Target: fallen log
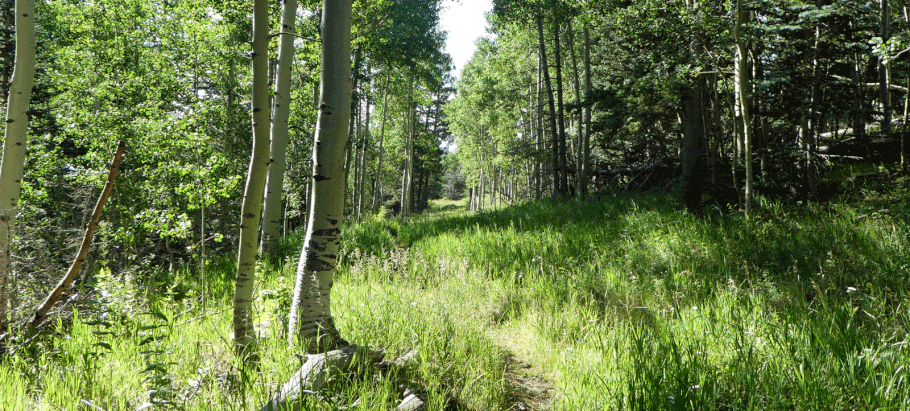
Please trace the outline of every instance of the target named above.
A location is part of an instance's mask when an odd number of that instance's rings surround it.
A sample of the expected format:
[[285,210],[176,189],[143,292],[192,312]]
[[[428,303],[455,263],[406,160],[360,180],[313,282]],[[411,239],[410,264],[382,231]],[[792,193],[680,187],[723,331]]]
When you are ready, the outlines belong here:
[[299,411],[299,399],[302,394],[313,394],[324,388],[327,382],[334,377],[348,372],[353,366],[365,364],[373,364],[383,360],[385,352],[372,350],[355,345],[350,345],[339,349],[316,355],[307,355],[307,360],[300,368],[264,406],[260,407],[258,411],[283,411],[288,410]]

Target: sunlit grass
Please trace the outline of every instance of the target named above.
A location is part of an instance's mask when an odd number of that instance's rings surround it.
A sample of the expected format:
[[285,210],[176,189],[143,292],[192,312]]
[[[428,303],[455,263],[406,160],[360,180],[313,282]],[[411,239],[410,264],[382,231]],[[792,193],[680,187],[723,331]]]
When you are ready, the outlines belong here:
[[[603,409],[669,410],[674,409],[910,409],[908,329],[910,325],[908,229],[903,215],[873,213],[854,204],[833,204],[827,209],[766,204],[756,216],[697,217],[686,213],[669,196],[617,196],[596,202],[538,202],[479,213],[464,212],[463,204],[435,203],[435,212],[406,221],[373,217],[344,229],[342,265],[333,293],[333,309],[342,333],[352,342],[384,350],[392,357],[417,349],[419,362],[406,372],[409,380],[426,390],[431,409],[442,409],[449,397],[466,410],[504,410],[512,408],[504,349],[512,352],[555,387],[550,406],[558,410]],[[202,282],[197,273],[181,273],[153,285],[112,275],[100,275],[98,284],[109,296],[86,317],[59,324],[56,335],[0,361],[0,409],[78,409],[82,399],[107,410],[131,410],[150,400],[152,389],[182,409],[251,409],[264,402],[301,363],[285,342],[286,316],[293,286],[294,255],[262,264],[255,303],[260,334],[259,369],[243,368],[232,352],[230,295],[233,290],[233,261],[213,261],[206,275],[206,315],[202,315]],[[335,381],[321,397],[307,397],[301,409],[390,409],[398,398],[398,386],[390,379],[354,377]],[[164,387],[150,382],[149,363],[162,363]],[[299,236],[285,246],[292,251],[299,243]]]

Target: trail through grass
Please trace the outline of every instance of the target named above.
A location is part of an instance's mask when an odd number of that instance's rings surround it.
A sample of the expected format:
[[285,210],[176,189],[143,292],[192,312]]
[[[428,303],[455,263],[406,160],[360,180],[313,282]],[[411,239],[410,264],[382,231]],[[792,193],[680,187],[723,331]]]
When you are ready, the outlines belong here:
[[[426,392],[431,409],[507,410],[524,409],[584,410],[767,409],[910,409],[908,380],[910,309],[908,298],[908,215],[895,206],[888,214],[849,204],[795,207],[766,204],[757,216],[696,217],[685,213],[666,195],[628,195],[587,202],[536,202],[473,215],[449,204],[437,205],[435,213],[408,221],[372,218],[344,228],[342,265],[333,292],[333,309],[341,332],[352,342],[386,350],[393,357],[417,348],[418,363],[403,372]],[[243,368],[230,352],[230,301],[233,273],[231,260],[210,265],[208,310],[201,312],[200,278],[189,272],[151,282],[105,274],[95,285],[104,297],[95,308],[58,325],[58,334],[0,360],[0,410],[41,409],[80,409],[82,399],[106,410],[131,410],[149,402],[161,408],[246,410],[264,402],[301,363],[284,338],[295,264],[291,258],[261,265],[256,304],[261,341],[259,369]],[[322,395],[306,397],[302,410],[393,409],[400,392],[391,379],[352,377],[334,381]]]

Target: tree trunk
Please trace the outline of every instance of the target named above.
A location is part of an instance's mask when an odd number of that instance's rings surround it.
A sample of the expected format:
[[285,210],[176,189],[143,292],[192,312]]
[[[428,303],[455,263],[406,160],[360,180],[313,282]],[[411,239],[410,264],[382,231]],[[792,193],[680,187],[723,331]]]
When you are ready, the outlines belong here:
[[548,98],[549,114],[549,119],[552,142],[552,161],[553,191],[552,196],[555,197],[559,195],[559,150],[558,137],[556,125],[556,113],[555,104],[546,56],[546,51],[545,42],[543,34],[543,18],[541,12],[538,10],[537,21],[539,44],[539,54],[545,81],[546,93]]
[[585,82],[585,101],[586,105],[584,110],[585,114],[584,123],[585,130],[584,137],[582,167],[582,176],[580,188],[581,197],[586,198],[588,195],[588,186],[590,163],[591,106],[589,101],[592,90],[590,54],[590,42],[589,29],[586,24],[584,28],[585,44],[584,54]]
[[559,116],[558,118],[559,134],[559,166],[560,170],[559,193],[562,198],[568,198],[568,181],[567,146],[565,127],[565,113],[563,99],[562,68],[562,64],[560,40],[560,29],[559,18],[554,18],[554,28],[555,52],[556,80]]
[[[584,138],[583,127],[585,123],[584,118],[584,111],[579,109],[578,114],[578,121],[576,127],[577,132],[576,139],[575,161],[576,167],[575,181],[577,190],[576,194],[580,199],[585,197],[581,190],[583,175]],[[575,103],[577,109],[580,106],[581,100],[581,92],[580,77],[575,50],[574,35],[571,18],[567,23],[568,43],[570,53],[573,72],[573,81],[575,96]]]
[[[348,184],[350,177],[351,171],[356,163],[356,153],[354,144],[359,136],[356,133],[356,119],[358,115],[359,105],[359,97],[357,94],[358,81],[361,58],[361,51],[359,47],[354,53],[354,57],[352,85],[351,114],[349,120],[349,128],[348,132],[349,138],[345,147],[344,183],[343,198],[344,207],[347,207],[348,201]],[[354,202],[352,199],[351,206],[351,211],[354,211]]]
[[359,166],[360,176],[357,189],[358,193],[357,218],[362,220],[363,213],[365,190],[366,164],[367,147],[370,135],[369,129],[370,113],[370,106],[369,99],[365,99],[366,107],[361,145],[360,162]]
[[373,198],[373,213],[377,213],[382,200],[382,182],[381,175],[384,151],[384,138],[388,104],[388,90],[390,78],[390,74],[387,74],[386,79],[386,83],[384,93],[381,126],[378,159],[374,183]]
[[746,172],[744,201],[745,215],[751,215],[753,206],[753,179],[752,148],[752,126],[749,108],[749,102],[747,84],[747,62],[748,52],[745,41],[742,37],[742,27],[747,17],[747,11],[743,8],[742,0],[737,0],[736,7],[737,7],[736,20],[734,28],[734,34],[737,50],[736,68],[737,74],[737,86],[740,97],[739,101],[743,127],[743,146],[745,157],[745,168]]
[[[891,94],[889,88],[889,77],[890,71],[888,63],[882,58],[879,65],[880,98],[882,113],[881,133],[886,134],[891,133]],[[890,35],[890,12],[888,0],[881,0],[881,15],[880,34],[882,41],[888,42]]]
[[[859,54],[855,52],[853,54],[853,61],[850,65],[851,76],[854,83],[853,109],[854,113],[853,122],[853,135],[860,140],[866,139],[865,130],[865,111],[863,107],[863,86],[862,71]],[[853,42],[855,36],[856,26],[856,22],[851,22],[848,34],[848,41]]]
[[344,151],[348,136],[347,128],[351,112],[351,0],[323,0],[323,10],[321,26],[322,40],[320,102],[314,153],[311,203],[306,236],[298,265],[294,295],[290,312],[288,338],[292,345],[297,341],[305,344],[310,351],[325,351],[333,347],[347,345],[337,331],[331,314],[330,293],[335,273],[344,209],[344,172],[343,167]]
[[[816,199],[819,195],[816,181],[815,166],[816,139],[818,134],[818,127],[820,116],[818,108],[820,97],[820,90],[822,77],[822,70],[820,66],[820,54],[818,48],[818,44],[820,40],[820,28],[816,25],[815,34],[815,47],[813,47],[812,64],[813,76],[811,86],[811,97],[809,110],[804,127],[804,132],[803,141],[805,153],[806,166],[805,173],[807,183],[809,187],[811,196]],[[821,7],[821,2],[817,0],[817,5]]]
[[28,327],[31,332],[43,322],[54,305],[63,298],[63,294],[70,286],[82,267],[90,247],[105,204],[113,188],[119,169],[122,156],[125,150],[125,145],[122,139],[119,143],[109,170],[107,182],[93,210],[92,216],[86,228],[80,248],[75,258],[67,271],[54,289],[36,309],[28,323]]
[[276,85],[273,102],[273,118],[271,126],[271,143],[270,150],[271,160],[269,167],[267,180],[260,250],[263,255],[270,255],[275,252],[280,236],[282,194],[287,152],[288,120],[290,111],[291,95],[291,69],[293,62],[295,23],[297,4],[297,0],[284,0],[282,8],[281,32],[287,34],[282,34],[280,38]]
[[413,94],[415,86],[413,76],[411,76],[409,88],[407,117],[408,127],[408,132],[406,148],[406,161],[402,185],[401,216],[407,219],[410,215],[411,207],[411,196],[414,153],[414,144],[416,115],[416,111],[414,105]]
[[[683,138],[682,157],[683,166],[681,188],[683,201],[689,212],[697,212],[701,207],[701,198],[704,187],[704,155],[705,149],[704,110],[705,78],[703,74],[698,74],[688,92],[683,98],[682,105],[683,114],[682,119]],[[690,47],[690,58],[694,59],[696,55],[702,53],[702,41],[697,37],[692,40]],[[693,0],[687,0],[687,5],[691,15],[698,13]]]
[[9,301],[8,281],[11,270],[12,244],[24,169],[26,149],[26,137],[28,129],[28,115],[35,71],[36,55],[35,25],[34,21],[35,5],[34,0],[15,0],[15,28],[16,44],[14,68],[12,78],[9,84],[6,124],[4,139],[2,163],[0,163],[0,335],[7,331],[9,324]]
[[252,319],[251,306],[255,275],[256,257],[262,207],[262,195],[270,161],[269,152],[269,95],[267,86],[268,68],[268,2],[264,0],[254,0],[252,56],[253,81],[252,86],[252,113],[253,145],[242,206],[239,240],[238,258],[233,306],[234,310],[233,318],[235,345],[238,354],[243,355],[253,340],[254,334]]

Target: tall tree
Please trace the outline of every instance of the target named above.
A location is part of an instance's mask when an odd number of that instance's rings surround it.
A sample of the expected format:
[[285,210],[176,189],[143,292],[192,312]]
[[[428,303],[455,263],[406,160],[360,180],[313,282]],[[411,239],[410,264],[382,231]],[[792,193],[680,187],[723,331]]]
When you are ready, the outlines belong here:
[[14,69],[9,87],[2,162],[0,166],[0,334],[4,333],[8,327],[9,316],[8,311],[9,304],[8,283],[12,253],[12,243],[16,224],[26,151],[26,136],[28,129],[30,103],[36,63],[35,12],[35,0],[15,0],[15,19],[16,43]]
[[235,289],[233,304],[234,310],[233,316],[235,347],[239,354],[245,353],[253,341],[252,302],[257,256],[260,222],[262,210],[262,196],[270,162],[269,149],[269,96],[267,83],[268,77],[268,0],[255,0],[253,14],[252,69],[253,76],[252,89],[252,118],[253,144],[242,205]]
[[330,294],[333,283],[343,219],[345,179],[344,152],[348,137],[348,124],[351,113],[351,0],[324,0],[320,32],[322,36],[320,100],[316,139],[313,154],[312,187],[307,231],[297,269],[294,296],[289,317],[288,339],[292,345],[297,341],[306,343],[309,351],[326,350],[332,347],[347,345],[338,332],[331,314]]
[[591,106],[589,101],[592,91],[591,69],[590,58],[590,38],[589,29],[586,23],[584,27],[584,59],[585,81],[584,134],[582,166],[582,175],[580,191],[582,197],[587,197],[588,189],[588,182],[590,170],[590,160]]
[[383,162],[385,135],[387,115],[390,78],[390,73],[387,73],[383,94],[383,104],[380,131],[380,138],[378,150],[378,159],[375,173],[373,193],[372,212],[377,213],[382,200],[382,182],[381,173]]
[[[886,58],[882,58],[879,65],[879,85],[882,116],[881,131],[886,134],[891,132],[891,93],[889,89],[890,85],[890,66]],[[880,0],[880,35],[882,42],[888,42],[890,35],[890,10],[888,0]]]
[[[704,73],[695,73],[695,77],[682,99],[682,117],[683,139],[681,154],[683,166],[682,185],[681,189],[683,201],[688,210],[695,212],[701,207],[701,199],[704,188],[704,160],[706,135],[705,130],[705,100],[706,82]],[[694,63],[703,51],[703,42],[699,35],[695,34],[690,40],[689,49],[689,57]],[[687,13],[693,23],[697,20],[698,14],[701,13],[698,0],[686,0]]]
[[736,18],[733,32],[736,44],[736,58],[735,67],[737,82],[736,86],[738,89],[740,110],[742,118],[743,136],[743,143],[746,171],[745,194],[744,208],[747,215],[752,212],[753,200],[753,177],[752,146],[752,129],[747,88],[748,69],[747,62],[748,51],[742,35],[742,31],[748,12],[744,9],[742,0],[736,0]]
[[543,15],[538,7],[537,17],[536,15],[540,58],[548,102],[549,114],[549,126],[551,133],[552,149],[553,197],[561,195],[559,153],[559,136],[556,124],[556,112],[554,98],[547,60],[546,46],[545,44],[543,26]]
[[297,0],[284,0],[282,7],[279,52],[275,91],[273,101],[273,117],[271,125],[271,141],[270,150],[271,160],[269,165],[265,197],[265,201],[260,249],[263,254],[272,254],[275,250],[280,236],[281,208],[286,159],[287,155],[288,120],[290,112],[291,94],[291,68],[293,64],[297,4]]

